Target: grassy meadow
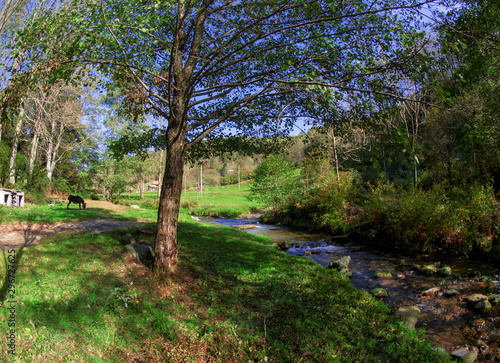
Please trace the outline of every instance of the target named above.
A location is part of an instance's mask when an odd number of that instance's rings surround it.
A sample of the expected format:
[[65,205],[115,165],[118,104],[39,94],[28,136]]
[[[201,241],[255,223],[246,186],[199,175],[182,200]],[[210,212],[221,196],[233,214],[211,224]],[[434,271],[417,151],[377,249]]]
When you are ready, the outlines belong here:
[[[264,209],[260,203],[248,200],[251,185],[249,181],[241,183],[240,189],[237,185],[218,186],[205,188],[201,195],[198,190],[191,190],[183,191],[181,198],[181,210],[187,214],[208,216],[215,215],[231,218],[254,211]],[[155,192],[145,192],[143,201],[138,194],[123,194],[120,199],[119,203],[124,205],[131,204],[135,204],[145,208],[157,209],[158,205],[157,199],[159,195]]]
[[[366,292],[355,290],[344,276],[322,267],[307,259],[291,256],[266,245],[267,239],[230,228],[198,223],[182,212],[179,223],[179,265],[167,278],[159,279],[147,268],[131,259],[123,251],[126,233],[136,234],[137,239],[154,239],[138,235],[134,226],[103,233],[56,234],[43,239],[40,245],[16,251],[4,251],[0,266],[4,276],[0,293],[3,303],[0,313],[0,326],[3,338],[0,344],[0,361],[19,362],[329,362],[433,362],[447,361],[422,339],[422,332],[412,332],[391,317],[389,307],[377,301]],[[142,219],[144,211],[132,209],[125,214],[121,211],[109,212],[114,218]],[[43,207],[31,210],[31,218],[37,213],[54,214],[53,221],[62,218]],[[9,334],[15,338],[15,352],[9,352]],[[15,260],[15,271],[7,268]],[[10,215],[8,222],[17,217]]]

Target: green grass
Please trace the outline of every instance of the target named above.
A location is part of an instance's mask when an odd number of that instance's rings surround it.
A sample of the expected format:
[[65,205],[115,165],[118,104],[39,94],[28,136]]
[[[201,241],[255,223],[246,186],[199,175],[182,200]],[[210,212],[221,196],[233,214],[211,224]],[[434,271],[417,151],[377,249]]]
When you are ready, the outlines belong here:
[[[421,333],[410,332],[388,315],[388,307],[376,301],[366,292],[355,290],[345,277],[305,259],[291,256],[265,245],[266,239],[229,228],[223,228],[194,222],[187,215],[181,215],[179,227],[180,254],[178,267],[167,279],[159,280],[146,268],[130,260],[122,251],[125,233],[135,231],[131,228],[96,234],[57,234],[43,240],[41,245],[17,251],[18,265],[15,276],[16,300],[16,357],[9,357],[5,338],[0,345],[0,361],[61,362],[244,362],[265,360],[277,362],[356,362],[437,362],[441,359],[429,345],[422,342]],[[0,326],[7,334],[9,319],[7,298],[0,314]],[[0,264],[1,271],[5,271],[5,259]]]
[[88,208],[84,211],[73,207],[67,210],[67,203],[59,203],[54,206],[26,206],[23,208],[13,208],[0,205],[0,224],[6,224],[14,222],[47,223],[54,223],[64,221],[73,221],[95,219],[104,218],[122,220],[132,220],[155,221],[157,217],[157,212],[150,210],[129,210],[118,213],[108,209],[98,208]]
[[[209,187],[203,190],[203,194],[199,194],[199,191],[190,190],[182,193],[181,200],[181,207],[187,214],[209,216],[216,215],[230,218],[234,218],[240,215],[263,209],[263,205],[257,202],[250,201],[248,198],[250,191],[251,182],[245,182],[241,184],[241,190],[239,190],[238,185],[231,185],[220,187]],[[148,192],[144,194],[144,198],[142,201],[139,194],[126,194],[122,195],[120,204],[135,204],[145,208],[149,208],[156,209],[158,205],[156,201],[157,199],[157,192]]]
[[183,194],[181,200],[181,205],[189,214],[198,215],[220,215],[232,218],[258,210],[263,209],[263,206],[259,203],[248,200],[250,192],[250,182],[241,183],[241,190],[238,189],[238,185],[230,185],[222,187],[209,187],[201,194],[197,191],[189,191]]
[[[183,212],[179,221],[179,264],[171,275],[164,279],[158,279],[145,267],[131,260],[123,251],[126,233],[137,233],[133,227],[98,234],[90,233],[57,234],[42,239],[40,245],[16,251],[15,298],[10,296],[6,267],[14,254],[5,250],[0,266],[3,275],[0,298],[4,303],[0,310],[0,328],[6,337],[10,330],[10,305],[15,307],[16,356],[10,356],[5,337],[0,344],[0,361],[61,362],[235,362],[262,361],[279,362],[432,362],[447,361],[422,339],[422,332],[411,332],[389,315],[389,307],[377,301],[366,292],[355,290],[344,276],[320,266],[307,259],[291,256],[266,245],[267,239],[230,228],[197,223]],[[66,211],[65,206],[17,209],[0,208],[4,222],[20,220],[51,222],[89,218],[110,218],[155,221],[156,211],[147,209],[114,212],[106,210]],[[210,188],[202,197],[189,192],[187,197],[197,198],[200,204],[209,205],[216,200],[222,207],[214,206],[215,212],[220,212],[229,205],[250,208],[247,199],[234,187],[220,190]]]

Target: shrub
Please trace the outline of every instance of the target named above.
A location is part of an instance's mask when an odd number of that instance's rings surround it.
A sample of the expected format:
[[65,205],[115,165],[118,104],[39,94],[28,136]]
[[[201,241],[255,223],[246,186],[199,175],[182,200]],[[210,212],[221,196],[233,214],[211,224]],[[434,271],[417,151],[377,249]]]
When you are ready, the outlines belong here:
[[356,223],[356,214],[359,209],[356,205],[356,201],[362,192],[361,182],[359,177],[356,173],[350,172],[342,172],[340,175],[340,184],[335,173],[331,173],[325,176],[318,178],[315,183],[308,186],[304,184],[297,184],[289,192],[283,206],[275,211],[275,216],[269,216],[270,220],[280,220],[283,224],[302,225],[344,233],[352,228],[353,223]]
[[222,177],[220,182],[222,186],[223,185],[228,185],[237,184],[238,182],[238,175],[236,174],[229,174],[226,176]]
[[159,206],[159,200],[157,199],[147,199],[142,205],[142,207],[147,209],[158,210]]
[[371,190],[369,197],[364,206],[364,218],[370,230],[370,238],[385,241],[391,241],[395,244],[411,249],[424,250],[429,250],[440,241],[441,231],[447,229],[446,226],[449,222],[446,208],[443,208],[443,190],[437,189],[427,192],[415,188],[403,189],[379,181]]
[[196,208],[199,206],[199,202],[198,201],[193,199],[191,199],[181,202],[181,208],[188,209],[186,210],[191,210]]
[[371,192],[364,208],[365,235],[373,240],[383,242],[391,241],[395,245],[415,250],[426,251],[438,248],[446,248],[466,253],[470,251],[487,250],[492,247],[487,245],[492,241],[498,230],[500,213],[497,202],[490,187],[478,185],[473,185],[468,188],[459,188],[449,189],[439,186],[427,191],[414,188],[404,189],[395,187],[379,181],[375,186],[371,186]]

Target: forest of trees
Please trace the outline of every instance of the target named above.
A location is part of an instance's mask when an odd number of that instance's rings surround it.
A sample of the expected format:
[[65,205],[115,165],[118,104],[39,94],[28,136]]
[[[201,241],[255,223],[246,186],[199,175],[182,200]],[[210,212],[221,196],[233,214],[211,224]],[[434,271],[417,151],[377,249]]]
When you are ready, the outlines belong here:
[[[176,262],[176,221],[181,190],[198,186],[201,171],[206,185],[222,185],[248,179],[262,163],[272,139],[284,143],[282,155],[292,167],[301,169],[301,184],[318,185],[330,176],[341,186],[341,176],[348,174],[369,189],[381,180],[416,191],[447,190],[480,188],[495,201],[500,189],[500,130],[498,125],[500,106],[500,7],[497,1],[456,1],[446,5],[405,1],[363,2],[312,2],[299,6],[293,1],[251,2],[181,1],[165,4],[153,1],[106,1],[106,10],[94,2],[3,0],[0,17],[1,61],[0,187],[27,190],[28,201],[39,202],[54,195],[69,193],[113,199],[130,191],[143,193],[152,182],[159,182],[160,217],[157,243],[160,273]],[[296,122],[306,120],[311,128],[289,139],[284,138]],[[489,232],[491,241],[496,241],[495,226]]]

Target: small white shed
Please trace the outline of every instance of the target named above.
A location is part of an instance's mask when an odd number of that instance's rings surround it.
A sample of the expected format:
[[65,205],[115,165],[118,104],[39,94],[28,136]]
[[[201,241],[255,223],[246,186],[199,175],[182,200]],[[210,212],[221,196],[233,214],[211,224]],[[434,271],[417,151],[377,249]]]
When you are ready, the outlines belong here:
[[0,203],[6,206],[13,207],[11,206],[18,207],[24,207],[24,194],[23,192],[18,190],[4,189],[0,188]]

